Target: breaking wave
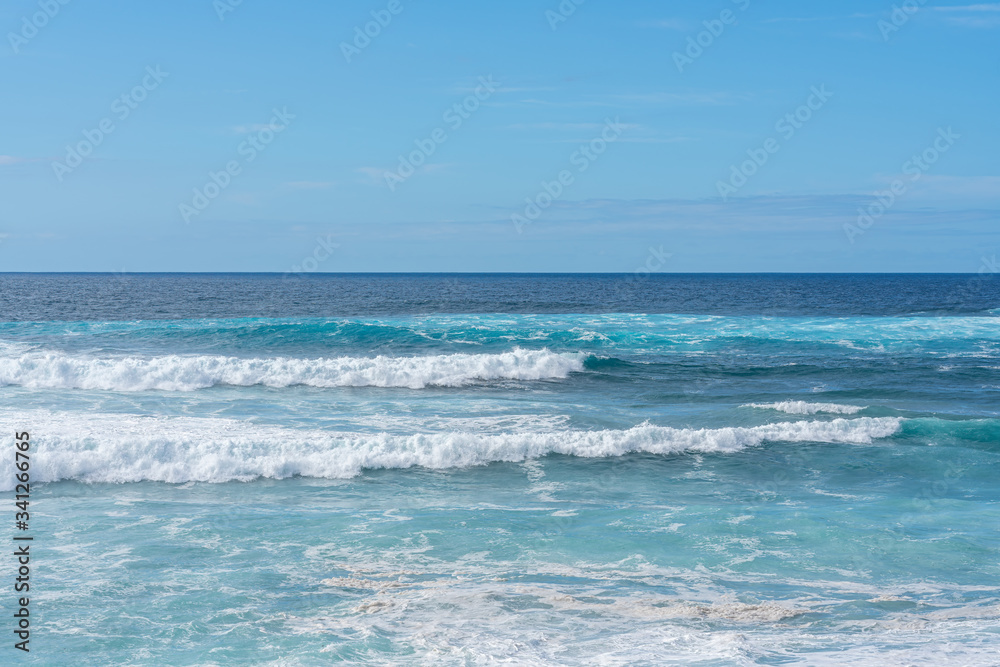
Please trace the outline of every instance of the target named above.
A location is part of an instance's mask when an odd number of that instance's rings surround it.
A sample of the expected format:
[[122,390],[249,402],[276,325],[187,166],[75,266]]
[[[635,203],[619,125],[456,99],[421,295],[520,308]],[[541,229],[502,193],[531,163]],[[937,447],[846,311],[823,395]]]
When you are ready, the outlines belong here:
[[844,414],[852,415],[865,410],[867,406],[855,406],[830,403],[811,403],[803,401],[785,401],[768,404],[748,404],[743,407],[774,410],[795,415],[811,415],[821,413]]
[[459,387],[482,381],[564,379],[571,373],[584,370],[585,354],[559,354],[546,350],[527,350],[518,348],[509,352],[494,354],[458,354],[405,357],[345,357],[310,359],[288,358],[242,358],[227,356],[192,355],[98,357],[51,352],[35,352],[0,359],[0,386],[17,385],[30,388],[103,390],[128,392],[153,390],[170,391],[190,391],[222,385],[284,387],[303,385],[318,387],[391,387],[421,389],[430,386]]
[[[71,413],[40,413],[31,415],[33,451],[32,479],[39,482],[70,480],[98,483],[157,481],[170,483],[243,481],[300,476],[332,479],[353,477],[365,470],[419,467],[434,469],[463,468],[497,462],[518,462],[551,454],[585,457],[612,457],[635,453],[666,455],[688,452],[732,453],[767,442],[811,442],[864,444],[896,434],[904,420],[900,418],[855,418],[707,429],[681,429],[645,424],[624,430],[536,432],[493,434],[446,432],[400,435],[381,433],[347,433],[258,425],[229,419],[167,418]],[[13,457],[0,462],[2,480],[14,479]],[[5,431],[14,432],[13,421]]]

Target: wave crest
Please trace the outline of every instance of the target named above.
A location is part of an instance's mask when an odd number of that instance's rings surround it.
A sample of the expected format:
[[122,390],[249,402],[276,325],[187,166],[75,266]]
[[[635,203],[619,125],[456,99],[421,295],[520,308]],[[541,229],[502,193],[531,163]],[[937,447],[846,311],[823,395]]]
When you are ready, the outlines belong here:
[[855,406],[830,403],[811,403],[803,401],[786,401],[768,404],[747,404],[740,407],[775,410],[789,414],[800,415],[811,415],[821,413],[844,414],[852,415],[867,409],[867,406]]
[[408,357],[344,357],[313,359],[281,358],[244,358],[208,355],[104,358],[37,352],[0,359],[0,386],[18,385],[30,388],[103,390],[124,392],[154,390],[169,391],[191,391],[220,385],[285,387],[299,385],[318,387],[391,387],[421,389],[430,386],[457,387],[480,381],[564,379],[571,373],[584,370],[584,354],[559,354],[546,350],[517,350],[496,354],[460,354]]
[[[536,432],[496,434],[449,432],[405,435],[346,433],[256,425],[228,419],[162,418],[113,415],[52,414],[32,415],[33,479],[40,482],[71,480],[98,483],[157,481],[169,483],[247,481],[262,477],[279,479],[297,476],[334,479],[355,477],[364,470],[421,467],[433,469],[462,468],[497,462],[518,462],[551,454],[593,458],[612,457],[635,453],[666,455],[688,452],[732,453],[767,442],[811,442],[864,444],[893,435],[900,429],[902,418],[866,418],[792,422],[749,427],[730,427],[711,429],[681,429],[644,424],[625,430]],[[0,462],[2,480],[14,479],[12,457]]]

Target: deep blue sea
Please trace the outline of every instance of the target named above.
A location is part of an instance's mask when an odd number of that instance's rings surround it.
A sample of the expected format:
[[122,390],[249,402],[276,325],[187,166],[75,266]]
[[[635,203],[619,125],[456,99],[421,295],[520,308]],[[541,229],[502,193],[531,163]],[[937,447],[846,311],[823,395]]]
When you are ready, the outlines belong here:
[[[1000,665],[1000,276],[950,275],[48,275],[0,274],[0,486],[13,523],[14,432],[30,431],[32,447],[32,652],[18,663],[46,665],[295,665],[358,664],[671,665]],[[9,619],[14,597],[5,583],[4,610]]]

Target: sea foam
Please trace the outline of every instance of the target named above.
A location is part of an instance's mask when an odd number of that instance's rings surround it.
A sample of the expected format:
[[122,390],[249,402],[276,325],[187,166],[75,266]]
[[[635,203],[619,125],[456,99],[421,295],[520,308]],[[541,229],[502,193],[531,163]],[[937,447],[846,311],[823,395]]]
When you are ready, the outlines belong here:
[[124,392],[153,390],[170,391],[191,391],[220,385],[284,387],[299,385],[318,387],[391,387],[421,389],[430,386],[459,387],[480,381],[564,379],[571,373],[584,370],[585,354],[559,354],[546,350],[527,350],[518,348],[509,352],[494,354],[460,354],[402,357],[345,357],[306,359],[282,357],[264,358],[242,358],[227,356],[185,355],[101,357],[50,352],[34,352],[11,357],[0,357],[0,386],[17,385],[30,388],[103,390]]
[[828,403],[813,403],[802,401],[785,401],[768,404],[748,404],[740,407],[748,407],[762,409],[768,409],[796,415],[811,415],[821,413],[844,414],[855,414],[864,410],[868,406],[857,406]]
[[[631,453],[676,454],[687,452],[732,453],[767,442],[810,442],[867,444],[898,432],[902,418],[865,418],[791,422],[750,427],[729,427],[710,429],[682,429],[644,424],[623,430],[499,433],[444,432],[397,435],[382,433],[333,432],[253,424],[236,420],[174,417],[162,418],[123,415],[39,412],[0,420],[0,432],[14,433],[15,422],[32,424],[33,459],[32,479],[39,482],[66,480],[115,483],[158,481],[169,483],[247,481],[262,477],[279,479],[297,476],[334,479],[355,477],[364,470],[421,467],[433,469],[462,468],[497,462],[518,462],[555,453],[579,457],[614,457]],[[0,479],[14,479],[13,457],[0,461]]]

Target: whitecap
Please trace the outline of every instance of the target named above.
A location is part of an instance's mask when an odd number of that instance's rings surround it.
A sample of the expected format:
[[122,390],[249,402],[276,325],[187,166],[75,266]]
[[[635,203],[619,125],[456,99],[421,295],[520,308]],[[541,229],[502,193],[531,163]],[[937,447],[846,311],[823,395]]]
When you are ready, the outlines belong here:
[[812,403],[804,401],[786,401],[766,404],[753,403],[740,406],[761,409],[768,409],[796,415],[809,415],[821,413],[846,414],[855,414],[868,408],[865,406],[844,405],[832,403]]
[[282,357],[249,358],[209,355],[185,355],[101,357],[53,352],[36,352],[0,358],[0,386],[15,385],[36,389],[80,389],[130,392],[154,390],[169,391],[190,391],[222,385],[284,387],[299,385],[318,387],[390,387],[420,389],[432,386],[457,387],[483,381],[500,380],[534,381],[567,378],[570,373],[583,371],[585,354],[557,354],[548,350],[528,350],[517,348],[509,352],[494,354],[459,354],[405,357],[344,357],[308,359]]
[[[351,478],[366,470],[420,467],[431,469],[464,468],[498,462],[520,462],[553,454],[590,458],[622,456],[633,453],[665,455],[693,452],[729,454],[769,442],[810,442],[864,444],[893,435],[900,429],[903,419],[892,417],[789,422],[757,426],[704,429],[676,428],[644,424],[623,430],[577,430],[488,434],[464,432],[397,434],[342,432],[260,425],[229,419],[220,419],[35,412],[0,417],[0,432],[13,433],[17,424],[32,423],[33,462],[32,479],[39,482],[70,480],[98,483],[157,481],[169,483],[247,481],[259,478],[281,479],[297,476],[332,479]],[[13,456],[0,462],[1,488],[10,490],[15,474]],[[10,444],[11,436],[0,438],[0,443]]]

